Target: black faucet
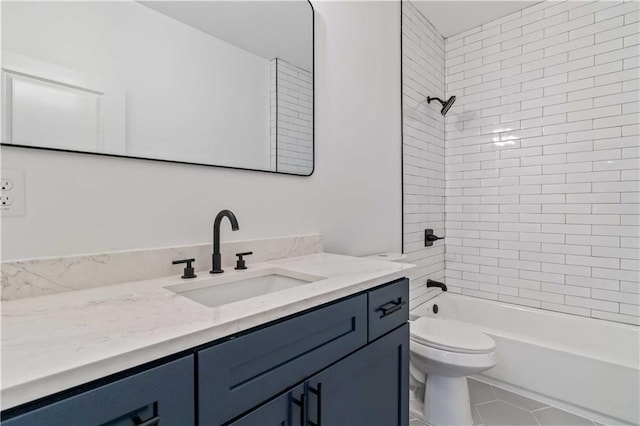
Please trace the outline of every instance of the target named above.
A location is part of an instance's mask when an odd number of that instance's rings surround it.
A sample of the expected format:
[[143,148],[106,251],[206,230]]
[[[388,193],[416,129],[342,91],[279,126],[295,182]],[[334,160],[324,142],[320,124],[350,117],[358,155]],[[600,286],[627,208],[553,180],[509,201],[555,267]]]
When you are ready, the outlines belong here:
[[444,283],[429,279],[427,279],[427,288],[436,287],[442,288],[440,289],[443,291],[447,291],[447,287]]
[[213,229],[213,243],[212,266],[211,274],[216,274],[224,272],[221,266],[220,239],[220,225],[223,218],[227,217],[231,223],[232,230],[236,232],[239,228],[236,217],[232,211],[224,209],[218,213],[215,219]]

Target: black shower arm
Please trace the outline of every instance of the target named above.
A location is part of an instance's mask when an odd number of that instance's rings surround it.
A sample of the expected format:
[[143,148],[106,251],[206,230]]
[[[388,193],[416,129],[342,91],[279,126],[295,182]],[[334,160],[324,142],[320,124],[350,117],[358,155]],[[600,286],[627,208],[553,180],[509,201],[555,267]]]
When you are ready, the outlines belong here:
[[431,103],[431,101],[436,100],[442,104],[443,106],[445,103],[445,102],[439,98],[437,97],[428,97],[427,99],[428,103]]

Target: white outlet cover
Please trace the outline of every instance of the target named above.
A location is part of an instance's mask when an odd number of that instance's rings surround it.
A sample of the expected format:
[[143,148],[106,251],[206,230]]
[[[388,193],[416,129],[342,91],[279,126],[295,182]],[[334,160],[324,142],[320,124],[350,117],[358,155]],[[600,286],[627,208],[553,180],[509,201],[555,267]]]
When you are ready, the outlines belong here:
[[0,179],[10,181],[10,184],[6,187],[10,189],[0,191],[2,198],[7,197],[11,200],[10,205],[0,205],[0,214],[2,217],[17,216],[25,216],[25,194],[24,173],[24,169],[14,169],[2,168],[0,172]]
[[0,186],[1,190],[8,190],[6,191],[13,189],[13,181],[8,179],[0,179]]
[[9,195],[0,195],[0,205],[5,206],[11,206],[13,203],[13,198]]

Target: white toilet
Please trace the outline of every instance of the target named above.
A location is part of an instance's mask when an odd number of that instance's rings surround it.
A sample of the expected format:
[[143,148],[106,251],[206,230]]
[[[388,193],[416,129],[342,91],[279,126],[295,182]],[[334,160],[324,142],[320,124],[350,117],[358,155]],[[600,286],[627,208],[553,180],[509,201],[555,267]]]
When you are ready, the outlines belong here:
[[472,426],[472,422],[467,376],[478,373],[493,367],[497,364],[494,341],[480,330],[468,324],[452,320],[443,320],[427,317],[422,317],[410,322],[410,352],[412,385],[424,385],[424,406],[422,412],[424,421],[433,426]]

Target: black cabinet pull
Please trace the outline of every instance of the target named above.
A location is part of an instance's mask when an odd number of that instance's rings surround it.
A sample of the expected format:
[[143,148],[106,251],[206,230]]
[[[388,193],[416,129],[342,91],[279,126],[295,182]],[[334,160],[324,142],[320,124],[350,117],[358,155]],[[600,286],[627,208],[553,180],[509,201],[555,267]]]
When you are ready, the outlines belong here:
[[317,422],[310,422],[308,423],[312,426],[322,426],[322,383],[319,382],[316,389],[310,388],[310,391],[316,395],[317,395]]
[[141,417],[136,416],[132,418],[133,421],[135,426],[156,426],[159,424],[160,418],[157,414],[156,416],[144,421],[139,418]]
[[297,398],[292,398],[292,400],[294,404],[300,407],[300,426],[305,426],[306,422],[305,401],[305,393],[303,392],[300,397],[300,400],[296,399]]
[[382,318],[389,315],[402,309],[402,307],[407,303],[402,301],[402,298],[398,298],[397,300],[386,303],[382,305],[375,310],[381,312],[380,318]]

